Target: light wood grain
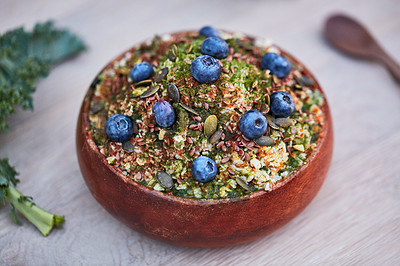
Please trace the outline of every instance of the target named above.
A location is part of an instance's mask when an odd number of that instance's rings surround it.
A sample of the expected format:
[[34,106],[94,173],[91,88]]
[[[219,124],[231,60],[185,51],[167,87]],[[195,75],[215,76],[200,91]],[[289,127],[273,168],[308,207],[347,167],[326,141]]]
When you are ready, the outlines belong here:
[[[0,265],[178,265],[195,264],[199,265],[260,264],[276,265],[293,264],[330,265],[347,264],[370,265],[400,265],[400,88],[382,66],[346,57],[329,46],[321,35],[323,20],[333,12],[342,11],[355,16],[367,26],[386,50],[400,62],[400,6],[397,0],[350,0],[328,1],[309,0],[263,1],[129,1],[125,0],[107,1],[82,0],[58,1],[6,1],[0,2],[0,32],[21,25],[31,26],[37,21],[53,18],[58,25],[68,27],[82,36],[90,48],[82,55],[54,68],[49,77],[39,82],[34,98],[35,112],[18,112],[10,118],[11,131],[0,134],[0,157],[8,156],[21,174],[19,188],[24,193],[32,196],[39,205],[55,213],[67,215],[64,230],[55,230],[46,239],[27,221],[23,227],[15,226],[8,217],[8,208],[0,207]],[[129,229],[110,216],[93,198],[86,187],[79,171],[75,151],[75,130],[78,111],[87,87],[100,69],[115,56],[132,45],[157,33],[199,28],[207,24],[274,39],[277,43],[306,64],[319,80],[327,95],[333,116],[335,140],[334,158],[326,181],[318,195],[305,211],[286,226],[266,237],[242,246],[217,249],[195,249],[176,247],[154,241]]]

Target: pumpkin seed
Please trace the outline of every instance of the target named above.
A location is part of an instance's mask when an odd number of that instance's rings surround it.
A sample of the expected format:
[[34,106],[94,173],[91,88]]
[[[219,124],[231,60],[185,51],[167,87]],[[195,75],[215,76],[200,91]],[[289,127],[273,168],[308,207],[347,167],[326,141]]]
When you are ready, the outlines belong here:
[[270,97],[268,93],[265,98],[266,102],[267,105],[270,106]]
[[133,132],[135,135],[139,133],[139,127],[137,123],[135,121],[133,124]]
[[272,121],[277,125],[281,127],[285,127],[283,128],[293,125],[293,120],[289,118],[277,118]]
[[215,115],[211,115],[209,116],[208,116],[204,123],[204,134],[208,137],[212,136],[216,130],[217,129],[218,121],[217,117]]
[[173,181],[172,177],[170,175],[163,171],[158,171],[156,174],[156,178],[158,182],[159,182],[161,186],[167,189],[168,189],[172,188],[174,184]]
[[252,192],[252,191],[251,187],[247,184],[243,177],[239,176],[240,177],[236,177],[236,182],[243,188],[250,192]]
[[269,107],[266,103],[262,103],[261,106],[260,110],[263,114],[267,114],[268,113],[270,108]]
[[185,51],[187,54],[191,52],[191,51],[193,47],[191,42],[188,47],[187,47]]
[[154,77],[154,81],[158,83],[159,82],[160,82],[166,77],[169,72],[169,68],[167,67],[166,67],[162,69],[157,72]]
[[140,97],[141,98],[145,98],[149,97],[153,95],[159,90],[160,86],[156,85],[157,86],[152,86],[143,93]]
[[169,83],[167,86],[167,92],[169,97],[175,102],[179,102],[180,98],[180,94],[178,89],[175,84],[176,83]]
[[161,37],[158,35],[156,35],[153,39],[151,45],[151,49],[154,50],[158,49],[158,48],[162,41]]
[[141,87],[137,88],[134,88],[131,93],[131,97],[135,97],[133,98],[141,96],[147,89],[146,87]]
[[219,130],[215,131],[214,135],[213,133],[209,140],[210,143],[213,144],[217,143],[221,137],[223,133],[223,130]]
[[127,141],[122,144],[122,148],[127,152],[129,153],[133,152],[134,148],[134,146],[131,142]]
[[179,105],[187,111],[198,116],[200,115],[194,110],[186,105],[182,103],[179,103]]
[[91,114],[95,114],[99,112],[104,109],[105,106],[103,102],[98,101],[96,102],[92,102],[90,110]]
[[298,84],[302,86],[309,87],[313,86],[315,84],[315,80],[313,78],[306,76],[303,75],[301,76],[294,75],[294,78]]
[[271,146],[275,145],[275,142],[271,137],[267,136],[262,136],[258,138],[255,141],[256,144],[260,146]]
[[151,85],[152,81],[153,80],[147,79],[149,80],[143,80],[136,83],[135,82],[135,87],[137,88],[141,87],[145,87]]
[[174,62],[176,61],[177,53],[177,47],[174,43],[170,48],[168,52],[168,57],[170,61]]
[[237,43],[239,47],[244,48],[244,49],[249,51],[253,50],[254,46],[255,45],[251,42],[246,41],[236,40]]
[[268,124],[272,129],[276,129],[279,130],[279,126],[275,124],[274,119],[271,115],[267,114],[265,116],[267,120]]

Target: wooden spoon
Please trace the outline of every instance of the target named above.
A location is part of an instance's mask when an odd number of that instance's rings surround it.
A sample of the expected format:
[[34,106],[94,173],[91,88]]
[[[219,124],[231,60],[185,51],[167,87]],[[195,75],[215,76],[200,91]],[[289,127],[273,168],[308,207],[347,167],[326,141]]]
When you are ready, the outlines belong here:
[[385,52],[365,27],[353,19],[344,15],[338,14],[330,17],[326,22],[324,31],[326,37],[334,46],[347,53],[354,56],[378,61],[384,64],[398,83],[400,84],[400,65],[390,56]]

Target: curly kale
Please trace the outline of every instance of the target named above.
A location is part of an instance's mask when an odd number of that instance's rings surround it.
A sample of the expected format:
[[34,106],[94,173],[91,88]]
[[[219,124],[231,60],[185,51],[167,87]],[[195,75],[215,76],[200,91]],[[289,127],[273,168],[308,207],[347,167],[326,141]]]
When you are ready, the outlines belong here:
[[0,131],[7,129],[6,119],[12,114],[16,112],[16,107],[18,106],[24,109],[33,109],[33,100],[31,95],[35,90],[35,84],[39,78],[45,77],[49,74],[50,66],[67,58],[76,54],[85,49],[85,46],[82,40],[68,31],[55,29],[52,22],[47,22],[35,26],[32,32],[27,32],[22,28],[9,31],[0,36]]
[[[49,73],[51,66],[67,58],[75,55],[86,48],[82,40],[68,31],[64,30],[55,29],[51,21],[35,26],[32,32],[27,32],[22,28],[9,31],[0,36],[0,132],[8,128],[6,120],[10,115],[16,112],[16,107],[20,107],[24,109],[33,109],[33,103],[32,94],[35,90],[35,84],[39,78],[46,77]],[[18,224],[22,224],[15,211],[17,210],[28,219],[31,223],[35,225],[45,237],[49,234],[53,227],[60,227],[64,222],[64,217],[54,215],[42,209],[34,204],[31,197],[27,197],[21,194],[15,187],[19,181],[16,177],[17,173],[13,167],[9,165],[8,159],[0,159],[0,204],[5,205],[7,200],[12,206],[10,215],[11,219]]]

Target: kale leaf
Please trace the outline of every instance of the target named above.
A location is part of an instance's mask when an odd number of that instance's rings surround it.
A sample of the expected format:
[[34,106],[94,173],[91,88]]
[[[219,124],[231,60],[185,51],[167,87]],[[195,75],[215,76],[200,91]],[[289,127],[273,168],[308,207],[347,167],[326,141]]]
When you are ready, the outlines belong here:
[[50,66],[67,58],[75,55],[85,49],[83,41],[75,35],[66,30],[55,29],[52,21],[40,24],[36,24],[32,32],[27,32],[22,28],[18,28],[7,32],[0,36],[0,131],[7,129],[8,127],[6,120],[10,115],[16,112],[16,107],[18,106],[24,109],[33,109],[33,100],[31,95],[35,90],[35,84],[39,78],[45,77],[49,74]]

